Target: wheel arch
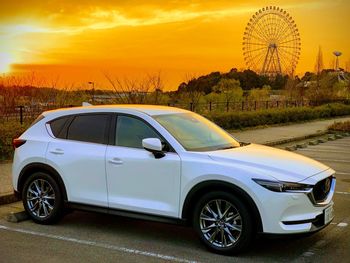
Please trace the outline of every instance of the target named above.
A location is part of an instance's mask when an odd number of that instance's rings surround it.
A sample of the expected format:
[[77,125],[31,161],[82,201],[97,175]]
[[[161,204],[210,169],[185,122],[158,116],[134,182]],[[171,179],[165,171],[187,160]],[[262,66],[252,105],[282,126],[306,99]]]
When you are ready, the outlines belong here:
[[231,193],[238,197],[246,204],[249,211],[253,217],[256,227],[257,232],[263,232],[262,226],[262,222],[260,213],[255,203],[248,193],[239,187],[233,184],[227,182],[216,180],[210,180],[199,183],[192,188],[187,195],[184,202],[181,217],[185,220],[190,222],[189,218],[191,218],[193,214],[194,208],[196,204],[202,196],[210,192],[217,191],[222,191],[226,192]]
[[20,171],[17,187],[19,194],[21,197],[24,185],[27,178],[32,174],[36,172],[44,172],[51,176],[58,184],[62,192],[63,198],[64,201],[68,201],[66,189],[65,185],[61,177],[57,171],[52,167],[46,164],[42,163],[32,163],[27,165]]

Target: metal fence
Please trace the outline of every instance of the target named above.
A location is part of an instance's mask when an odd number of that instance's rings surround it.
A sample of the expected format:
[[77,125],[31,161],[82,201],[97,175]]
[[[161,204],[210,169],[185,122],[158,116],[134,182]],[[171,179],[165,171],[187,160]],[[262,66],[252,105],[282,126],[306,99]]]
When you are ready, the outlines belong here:
[[[168,103],[167,105],[181,108],[200,113],[221,112],[234,112],[253,111],[271,109],[278,109],[295,107],[314,106],[330,103],[336,103],[350,104],[350,100],[335,100],[321,101],[299,100],[289,101],[285,100],[281,101],[274,100],[264,101],[249,101],[248,100],[237,102],[233,101],[229,102],[211,102],[211,101],[204,103]],[[65,107],[70,107],[79,106],[81,105],[50,105],[46,106],[40,105],[31,106],[17,105],[19,106],[5,107],[0,106],[0,122],[11,121],[17,121],[22,124],[33,120],[44,111]]]
[[34,106],[28,106],[18,105],[20,106],[6,107],[0,106],[0,121],[4,122],[13,121],[17,121],[21,123],[22,124],[26,121],[31,121],[38,117],[41,113],[48,110],[60,108],[61,107],[53,105],[47,106],[36,105]]
[[253,111],[266,109],[294,107],[310,106],[313,104],[308,101],[270,101],[272,100],[266,101],[248,101],[244,101],[234,102],[211,102],[211,101],[204,103],[189,103],[185,104],[175,103],[169,103],[166,105],[182,108],[201,113],[218,111],[222,112],[224,111],[228,112],[233,111],[237,112],[238,111]]

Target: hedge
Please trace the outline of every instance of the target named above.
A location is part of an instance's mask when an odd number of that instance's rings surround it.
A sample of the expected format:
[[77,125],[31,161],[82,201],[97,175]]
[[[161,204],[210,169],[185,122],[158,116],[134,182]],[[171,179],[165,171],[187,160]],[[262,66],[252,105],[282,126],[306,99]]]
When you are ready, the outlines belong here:
[[233,129],[238,129],[263,125],[268,125],[295,122],[299,122],[317,119],[328,118],[339,116],[350,115],[350,105],[346,105],[337,103],[313,107],[301,107],[278,109],[273,109],[245,112],[235,112],[215,113],[211,113],[204,115],[208,118],[223,128],[228,130]]
[[[324,118],[329,118],[339,116],[350,115],[350,105],[346,105],[338,103],[329,104],[315,107],[302,107],[278,109],[272,109],[247,112],[236,112],[214,113],[205,114],[205,116],[223,128],[228,130],[231,129],[238,129],[263,125],[268,125],[292,122],[298,122]],[[14,121],[10,122],[0,122],[0,159],[11,159],[13,154],[12,143],[12,139],[19,136],[28,127],[29,123],[20,125],[18,121]]]
[[29,124],[25,124],[21,125],[18,120],[14,121],[9,121],[1,122],[0,125],[0,160],[11,158],[13,154],[12,141],[12,139],[17,137],[25,131]]

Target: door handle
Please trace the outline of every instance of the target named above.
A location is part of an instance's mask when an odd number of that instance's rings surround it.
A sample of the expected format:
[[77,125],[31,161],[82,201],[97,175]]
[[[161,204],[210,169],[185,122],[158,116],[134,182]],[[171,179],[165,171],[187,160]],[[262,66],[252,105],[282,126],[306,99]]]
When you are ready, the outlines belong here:
[[114,158],[107,161],[112,164],[119,165],[123,164],[123,161],[121,159],[117,158]]
[[52,150],[48,151],[53,154],[61,155],[65,153],[64,152],[62,149],[57,149],[59,148]]

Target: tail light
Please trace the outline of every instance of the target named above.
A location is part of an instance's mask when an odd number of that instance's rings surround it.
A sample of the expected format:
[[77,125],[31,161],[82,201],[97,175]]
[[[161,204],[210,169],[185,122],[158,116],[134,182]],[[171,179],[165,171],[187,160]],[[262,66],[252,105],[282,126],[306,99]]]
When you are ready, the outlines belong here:
[[26,141],[26,140],[15,138],[17,139],[13,139],[12,144],[14,149],[18,148],[27,142]]

